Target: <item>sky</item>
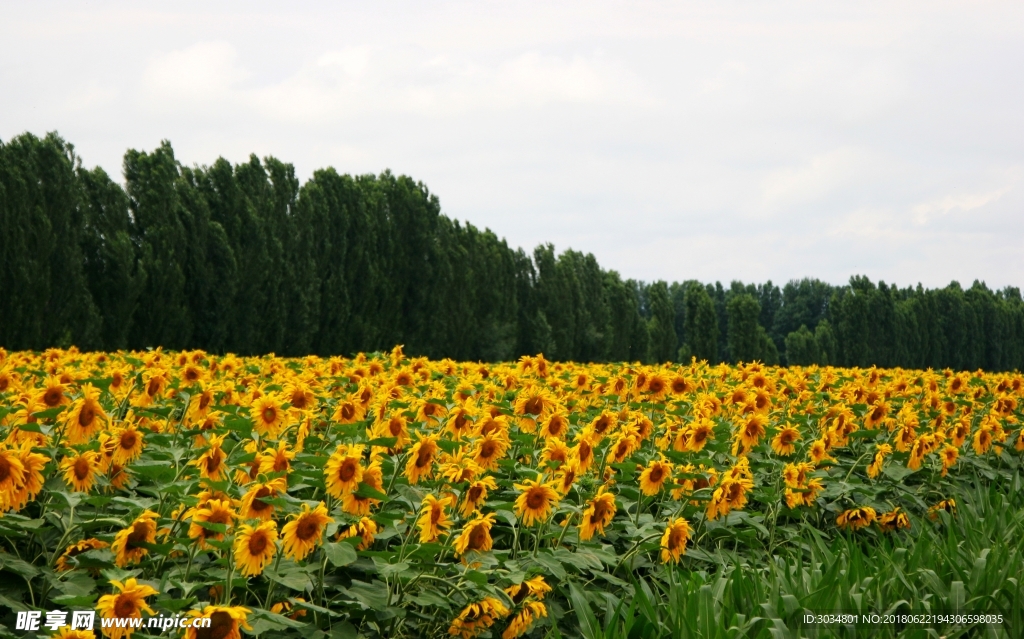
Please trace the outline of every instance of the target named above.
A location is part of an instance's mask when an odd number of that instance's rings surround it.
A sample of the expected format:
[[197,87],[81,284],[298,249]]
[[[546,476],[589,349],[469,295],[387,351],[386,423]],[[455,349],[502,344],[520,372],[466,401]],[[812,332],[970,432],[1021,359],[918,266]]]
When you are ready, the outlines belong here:
[[490,229],[528,252],[541,243],[593,253],[604,267],[640,280],[782,282],[811,276],[839,285],[857,273],[903,286],[985,282],[991,287],[1024,286],[1024,2],[605,2],[178,2],[6,2],[0,22],[0,139],[58,130],[88,166],[98,165],[119,178],[125,149],[152,149],[167,138],[184,165],[209,165],[221,156],[240,164],[252,153],[292,162],[303,181],[323,166],[358,175],[389,170],[421,180],[439,198],[445,215]]

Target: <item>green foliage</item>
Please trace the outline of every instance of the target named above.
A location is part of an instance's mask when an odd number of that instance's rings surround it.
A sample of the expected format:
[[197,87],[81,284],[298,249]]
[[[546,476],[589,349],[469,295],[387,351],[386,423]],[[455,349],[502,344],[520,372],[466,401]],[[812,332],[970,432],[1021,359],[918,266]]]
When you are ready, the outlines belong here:
[[965,290],[956,281],[943,289],[901,288],[858,276],[842,287],[811,279],[775,284],[639,283],[602,268],[593,255],[542,244],[531,253],[510,247],[491,232],[444,217],[437,196],[412,178],[390,174],[353,176],[322,168],[301,185],[292,166],[269,156],[234,165],[220,157],[211,166],[183,167],[166,141],[151,152],[129,150],[124,157],[124,187],[98,169],[83,169],[71,145],[52,133],[41,139],[26,133],[0,146],[0,337],[0,346],[16,349],[75,344],[90,349],[169,347],[244,354],[331,355],[388,349],[401,342],[408,354],[495,361],[543,351],[551,359],[581,361],[753,361],[776,364],[782,351],[788,361],[840,365],[1006,370],[1024,369],[1024,302],[1017,287],[995,292],[978,281]]

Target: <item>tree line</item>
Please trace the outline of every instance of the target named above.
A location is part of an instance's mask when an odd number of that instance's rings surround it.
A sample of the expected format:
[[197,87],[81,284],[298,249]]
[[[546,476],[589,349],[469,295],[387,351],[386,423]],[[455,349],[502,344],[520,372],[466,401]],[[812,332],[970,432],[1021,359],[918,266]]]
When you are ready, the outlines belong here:
[[330,355],[380,350],[404,343],[406,353],[496,362],[539,351],[556,360],[667,362],[696,358],[712,361],[1004,370],[1024,369],[1024,302],[1017,287],[994,291],[977,281],[965,291],[956,281],[942,289],[902,288],[856,276],[840,287],[813,279],[765,284],[636,281],[602,268],[593,255],[541,245],[529,254],[491,233],[443,216],[438,199],[419,181],[391,174],[352,176],[323,168],[301,185],[291,165],[271,157],[234,165],[222,158],[208,166],[182,166],[167,141],[151,151],[128,150],[124,157],[122,186],[100,168],[85,169],[71,145],[54,132],[42,138],[26,133],[0,145],[0,345],[12,350],[74,345],[91,350],[141,349],[152,346],[245,354]]

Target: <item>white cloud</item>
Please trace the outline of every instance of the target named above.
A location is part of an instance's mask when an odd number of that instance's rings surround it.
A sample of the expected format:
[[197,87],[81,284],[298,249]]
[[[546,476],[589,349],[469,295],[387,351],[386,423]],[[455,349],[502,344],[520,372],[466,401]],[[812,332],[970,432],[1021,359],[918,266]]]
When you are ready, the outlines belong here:
[[293,161],[303,179],[327,164],[352,174],[392,169],[426,182],[452,216],[490,228],[529,250],[542,240],[593,252],[605,266],[640,279],[786,280],[811,274],[838,283],[857,271],[899,282],[987,279],[991,285],[1024,284],[1024,262],[1015,258],[1023,236],[1024,120],[1024,4],[1005,2],[819,3],[801,0],[752,5],[657,1],[631,5],[609,0],[586,2],[337,4],[320,1],[288,6],[254,3],[128,5],[101,1],[84,10],[71,3],[12,5],[0,25],[0,137],[59,130],[88,165],[97,163],[116,175],[126,148],[151,148],[167,137],[184,163],[210,163],[219,155],[242,162],[251,151]]

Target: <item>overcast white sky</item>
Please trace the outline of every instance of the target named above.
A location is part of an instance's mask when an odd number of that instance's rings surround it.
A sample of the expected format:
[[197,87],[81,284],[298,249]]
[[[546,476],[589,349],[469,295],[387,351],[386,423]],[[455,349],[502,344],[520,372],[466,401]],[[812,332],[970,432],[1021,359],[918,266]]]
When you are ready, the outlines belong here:
[[328,164],[348,173],[391,171],[412,175],[439,196],[446,215],[488,228],[528,251],[541,241],[594,253],[602,265],[636,279],[777,281],[812,276],[840,284],[856,273],[901,284],[986,281],[992,287],[1024,284],[1024,2],[726,2],[518,2],[178,2],[5,2],[0,19],[0,138],[57,130],[74,145],[86,165],[100,165],[118,177],[126,148],[151,149],[168,138],[183,164],[211,164],[219,155],[239,163],[253,153],[292,162],[303,179]]

